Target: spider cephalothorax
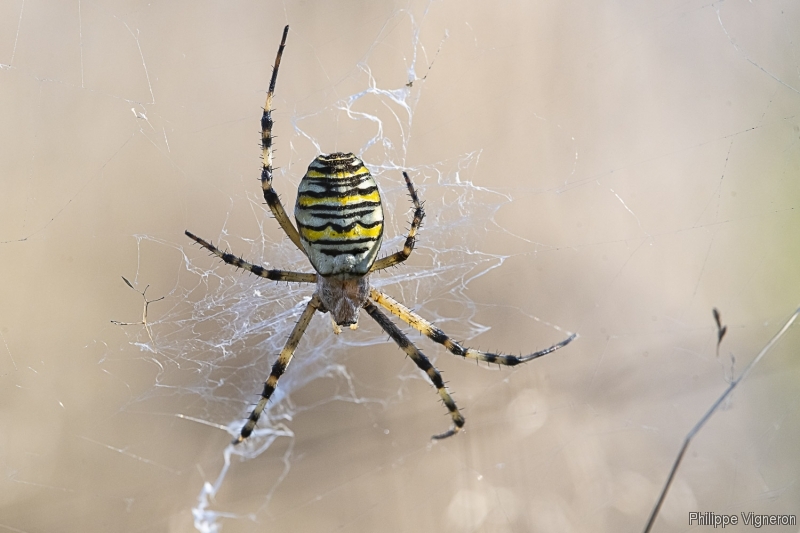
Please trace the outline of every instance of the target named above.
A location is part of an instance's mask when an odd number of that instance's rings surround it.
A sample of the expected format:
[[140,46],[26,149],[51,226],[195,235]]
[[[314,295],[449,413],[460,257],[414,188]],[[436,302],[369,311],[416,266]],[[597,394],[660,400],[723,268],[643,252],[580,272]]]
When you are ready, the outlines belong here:
[[353,330],[358,321],[359,311],[369,300],[369,285],[368,276],[346,278],[339,276],[324,277],[318,274],[317,281],[317,289],[316,293],[320,300],[320,311],[330,313],[334,323],[338,326],[350,326]]
[[272,185],[272,102],[278,70],[284,49],[289,27],[286,25],[276,59],[262,117],[262,152],[263,164],[261,178],[264,197],[271,211],[288,237],[309,259],[316,273],[305,273],[266,269],[220,250],[209,242],[186,231],[186,235],[226,262],[271,280],[316,284],[317,289],[306,306],[264,384],[260,399],[233,443],[240,443],[250,436],[281,376],[286,370],[301,338],[315,312],[331,313],[337,334],[345,324],[355,330],[360,309],[364,309],[432,381],[454,422],[451,429],[433,438],[446,438],[463,428],[464,420],[437,370],[426,357],[388,317],[378,309],[379,305],[455,355],[484,362],[513,366],[543,356],[568,344],[575,338],[575,334],[548,348],[521,357],[489,353],[461,346],[425,319],[369,284],[369,274],[403,262],[410,256],[425,213],[408,173],[403,174],[414,208],[414,216],[402,250],[376,260],[383,234],[383,210],[377,184],[361,160],[351,153],[336,153],[318,156],[310,165],[299,186],[295,214],[297,229],[291,222]]

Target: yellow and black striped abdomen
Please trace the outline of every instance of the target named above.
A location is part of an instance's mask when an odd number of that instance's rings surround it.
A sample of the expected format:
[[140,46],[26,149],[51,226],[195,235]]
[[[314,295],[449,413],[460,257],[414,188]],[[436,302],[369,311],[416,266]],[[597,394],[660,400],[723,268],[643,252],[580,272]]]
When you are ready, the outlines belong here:
[[319,156],[311,163],[299,186],[295,214],[302,245],[316,271],[323,276],[345,275],[349,276],[365,276],[374,262],[381,243],[383,231],[383,213],[380,196],[376,182],[361,160],[351,153],[335,153]]

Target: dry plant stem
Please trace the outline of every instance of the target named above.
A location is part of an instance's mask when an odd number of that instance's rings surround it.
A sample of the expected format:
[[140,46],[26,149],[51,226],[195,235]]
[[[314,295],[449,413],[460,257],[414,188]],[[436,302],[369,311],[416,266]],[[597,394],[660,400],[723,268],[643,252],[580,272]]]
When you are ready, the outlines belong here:
[[716,354],[719,358],[719,348],[722,340],[727,330],[727,325],[723,326],[721,322],[721,316],[718,310],[715,307],[712,311],[718,330],[718,336],[716,350]]
[[134,288],[130,281],[123,276],[122,279],[130,288],[138,293],[142,296],[144,301],[142,321],[134,323],[123,322],[112,320],[111,322],[117,325],[127,326],[130,325],[144,325],[149,337],[152,343],[154,341],[150,327],[147,321],[147,316],[149,304],[152,303],[157,302],[165,298],[164,296],[154,300],[147,300],[145,293],[149,286],[148,284],[144,290],[140,292]]
[[748,375],[751,370],[785,333],[800,314],[800,308],[798,308],[779,331],[772,338],[752,361],[745,368],[742,373],[738,378],[731,382],[729,386],[685,437],[683,444],[673,465],[664,487],[644,529],[644,533],[650,532],[653,526],[686,450],[692,439],[700,430],[739,383]]

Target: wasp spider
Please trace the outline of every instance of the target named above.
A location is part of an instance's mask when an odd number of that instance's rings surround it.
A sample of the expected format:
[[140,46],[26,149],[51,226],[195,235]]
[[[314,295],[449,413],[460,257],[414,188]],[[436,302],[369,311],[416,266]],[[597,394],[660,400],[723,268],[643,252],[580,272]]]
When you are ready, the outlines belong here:
[[305,273],[267,269],[220,250],[211,243],[187,231],[186,235],[227,263],[270,280],[316,284],[316,290],[289,337],[264,385],[261,397],[234,442],[238,444],[250,436],[280,378],[287,368],[298,344],[315,312],[332,314],[335,334],[341,332],[341,325],[356,329],[360,309],[364,309],[430,379],[451,415],[453,424],[450,430],[432,438],[441,439],[454,435],[464,426],[465,420],[448,391],[439,372],[428,359],[378,307],[382,307],[455,355],[484,362],[512,366],[546,355],[568,344],[575,338],[575,334],[548,348],[525,356],[499,355],[463,347],[429,322],[399,302],[369,285],[369,274],[402,263],[411,255],[424,214],[422,205],[408,173],[402,172],[414,207],[413,220],[402,250],[376,260],[383,234],[383,211],[377,183],[361,160],[352,153],[336,153],[318,156],[310,165],[299,186],[295,212],[297,228],[292,224],[273,187],[272,146],[272,103],[276,80],[289,29],[286,25],[276,59],[262,117],[262,168],[261,179],[264,197],[273,215],[289,238],[308,258],[316,273]]

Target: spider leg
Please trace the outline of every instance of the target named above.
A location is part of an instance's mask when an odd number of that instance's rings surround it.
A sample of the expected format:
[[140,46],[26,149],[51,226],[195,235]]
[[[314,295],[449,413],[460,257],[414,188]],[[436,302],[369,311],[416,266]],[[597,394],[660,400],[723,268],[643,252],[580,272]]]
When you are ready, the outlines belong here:
[[261,179],[264,198],[274,216],[291,241],[304,253],[299,234],[289,218],[276,192],[272,187],[273,172],[272,159],[272,130],[274,123],[272,117],[272,102],[279,68],[289,29],[288,24],[284,29],[280,46],[275,61],[261,121],[262,133],[262,168]]
[[316,283],[317,279],[316,274],[294,272],[281,270],[269,269],[250,263],[232,254],[223,252],[209,242],[196,236],[189,231],[185,231],[186,235],[221,259],[228,264],[247,270],[254,274],[264,278],[276,281],[298,282],[309,283]]
[[266,381],[259,400],[237,438],[233,440],[233,444],[239,444],[251,435],[271,395],[276,389],[278,380],[286,370],[293,356],[294,352],[312,317],[321,305],[319,299],[315,294],[307,305],[289,337],[277,360],[274,364],[270,375]]
[[434,439],[443,439],[458,433],[464,425],[465,420],[459,411],[454,400],[449,393],[438,370],[432,365],[428,359],[389,318],[380,311],[373,303],[368,301],[363,307],[366,311],[397,344],[416,364],[429,378],[437,390],[441,399],[449,411],[453,421],[453,427],[442,434],[433,436]]
[[425,215],[424,210],[411,180],[407,173],[403,172],[407,187],[415,209],[411,226],[402,250],[378,260],[373,265],[369,272],[378,271],[403,262],[409,257],[414,248],[416,239],[416,234],[420,227],[423,219]]
[[370,288],[370,296],[373,300],[411,326],[435,342],[441,344],[453,354],[466,358],[509,366],[518,365],[548,354],[567,345],[578,336],[574,333],[564,340],[545,349],[523,356],[517,356],[489,353],[470,348],[465,348],[451,339],[441,330],[399,302],[376,289]]

